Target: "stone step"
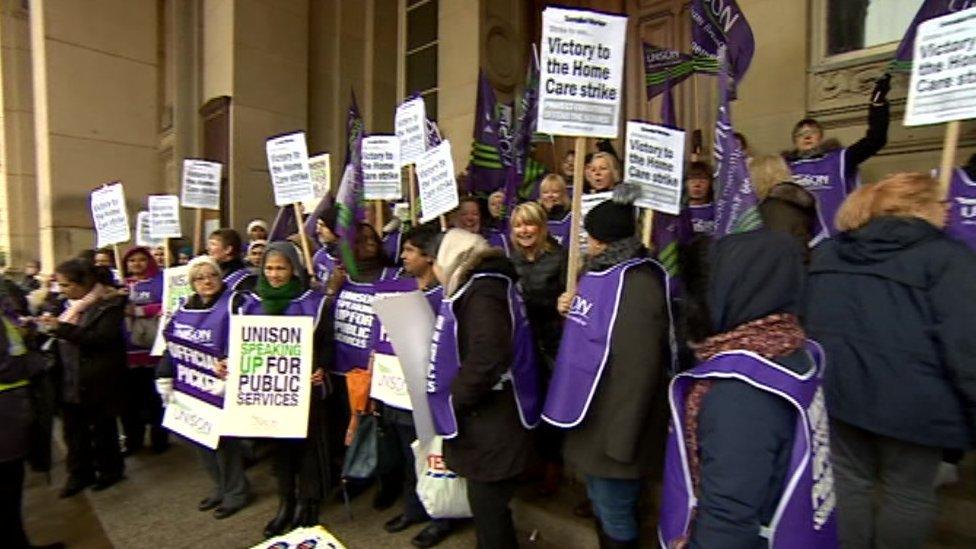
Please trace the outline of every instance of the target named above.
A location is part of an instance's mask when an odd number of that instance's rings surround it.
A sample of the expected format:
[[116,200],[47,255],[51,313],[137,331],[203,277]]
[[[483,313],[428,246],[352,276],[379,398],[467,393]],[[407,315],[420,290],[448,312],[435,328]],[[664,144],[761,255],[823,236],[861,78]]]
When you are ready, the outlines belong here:
[[514,522],[521,531],[532,533],[532,537],[540,546],[564,549],[597,549],[599,545],[593,520],[578,517],[573,514],[573,508],[585,498],[585,491],[581,485],[576,483],[565,483],[556,495],[547,497],[539,496],[534,486],[527,486],[519,490],[511,505]]

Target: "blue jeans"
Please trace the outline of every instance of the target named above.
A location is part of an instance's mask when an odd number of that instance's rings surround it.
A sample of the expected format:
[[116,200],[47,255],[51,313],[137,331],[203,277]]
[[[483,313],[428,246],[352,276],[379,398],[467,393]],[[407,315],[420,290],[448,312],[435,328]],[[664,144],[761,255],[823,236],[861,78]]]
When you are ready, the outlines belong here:
[[624,542],[637,540],[639,536],[639,528],[637,518],[637,509],[642,482],[638,479],[619,479],[599,477],[586,475],[585,479],[589,498],[592,504],[594,514],[599,520],[603,528],[604,533],[615,541]]

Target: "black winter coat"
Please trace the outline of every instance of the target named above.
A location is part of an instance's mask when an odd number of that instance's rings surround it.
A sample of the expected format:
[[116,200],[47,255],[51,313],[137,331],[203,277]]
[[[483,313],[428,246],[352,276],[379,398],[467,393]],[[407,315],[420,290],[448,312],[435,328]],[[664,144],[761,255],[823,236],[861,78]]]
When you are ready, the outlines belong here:
[[66,402],[80,404],[100,413],[111,414],[118,413],[123,397],[124,385],[123,381],[126,371],[126,348],[122,330],[126,297],[112,293],[86,309],[78,324],[60,323],[51,334],[57,338],[58,354],[62,369],[62,395]]
[[973,447],[976,418],[976,343],[971,326],[976,314],[976,257],[966,246],[951,239],[929,223],[915,218],[879,217],[858,230],[842,233],[814,249],[807,292],[805,321],[808,333],[825,347],[827,360],[825,387],[828,409],[831,417],[880,435],[927,446],[964,449]]
[[533,261],[528,261],[518,248],[514,247],[511,259],[519,278],[521,292],[536,343],[537,350],[549,369],[552,368],[559,345],[562,329],[562,319],[556,308],[557,299],[565,290],[567,263],[567,251],[552,240],[553,251],[543,252]]
[[[511,366],[513,351],[512,328],[506,282],[493,278],[481,278],[471,283],[456,305],[459,355],[461,367],[451,386],[451,394],[458,424],[458,436],[444,442],[444,457],[449,468],[461,475],[474,481],[489,482],[513,478],[522,473],[529,460],[532,439],[521,423],[511,383],[506,383],[503,390],[493,389]],[[483,260],[475,262],[471,274],[492,272],[502,274],[514,281],[517,276],[510,262],[496,249],[492,249]]]

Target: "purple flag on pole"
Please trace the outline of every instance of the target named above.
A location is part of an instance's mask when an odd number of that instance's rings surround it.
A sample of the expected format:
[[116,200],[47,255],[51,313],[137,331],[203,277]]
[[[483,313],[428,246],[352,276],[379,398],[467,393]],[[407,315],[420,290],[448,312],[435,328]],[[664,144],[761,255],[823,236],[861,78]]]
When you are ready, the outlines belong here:
[[691,55],[686,54],[673,50],[659,47],[643,42],[643,52],[647,101],[686,79],[695,72],[695,63]]
[[750,208],[756,205],[757,200],[752,187],[744,154],[735,136],[731,121],[729,102],[730,98],[729,85],[729,76],[725,69],[724,63],[720,61],[719,80],[719,104],[715,130],[714,147],[716,197],[715,220],[715,237],[722,237],[732,232],[740,216]]
[[340,183],[336,195],[335,205],[337,209],[336,234],[338,238],[342,262],[350,274],[356,276],[358,272],[353,251],[355,244],[357,223],[365,218],[365,212],[362,206],[362,180],[361,147],[364,134],[364,124],[359,112],[355,97],[353,94],[347,117],[347,140],[346,161]]
[[479,75],[479,86],[477,96],[476,114],[474,130],[474,140],[468,170],[468,176],[470,191],[481,193],[490,193],[502,187],[506,177],[506,172],[499,149],[499,131],[495,114],[496,100],[494,91],[483,70]]
[[976,7],[976,0],[925,0],[909,26],[896,51],[895,57],[888,69],[892,72],[911,72],[914,49],[914,44],[918,26],[927,20],[973,7]]
[[539,77],[539,68],[533,45],[533,53],[530,58],[526,74],[525,87],[518,103],[518,107],[514,134],[512,163],[508,168],[506,176],[504,201],[506,212],[511,213],[517,201],[520,187],[524,182],[532,146],[533,136],[536,130]]
[[661,112],[660,110],[661,124],[664,126],[674,129],[678,128],[674,106],[672,90],[673,84],[669,81],[664,88],[662,99]]
[[[695,0],[691,3],[692,35],[692,53],[703,63],[717,58],[721,49],[725,48],[727,63],[735,84],[739,83],[748,69],[755,51],[755,43],[753,33],[743,13],[735,0]],[[735,98],[733,87],[730,97]]]

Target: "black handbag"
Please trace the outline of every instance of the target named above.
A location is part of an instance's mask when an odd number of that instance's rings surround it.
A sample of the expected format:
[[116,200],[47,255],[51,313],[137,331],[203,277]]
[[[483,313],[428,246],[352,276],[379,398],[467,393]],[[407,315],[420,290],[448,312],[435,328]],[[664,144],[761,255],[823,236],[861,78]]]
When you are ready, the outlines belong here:
[[378,460],[378,438],[379,438],[377,417],[372,414],[367,414],[360,417],[354,438],[345,455],[342,474],[343,478],[360,479],[366,479],[372,477],[376,472]]

